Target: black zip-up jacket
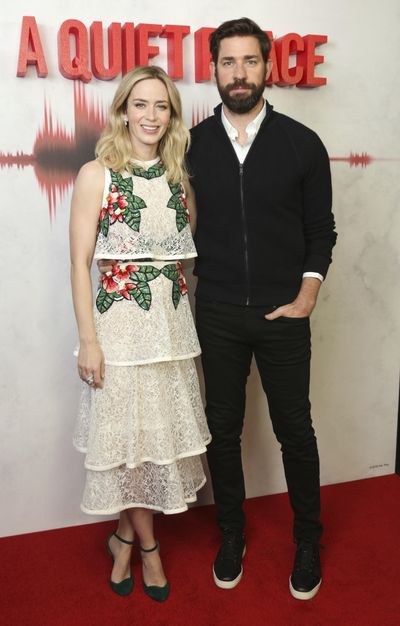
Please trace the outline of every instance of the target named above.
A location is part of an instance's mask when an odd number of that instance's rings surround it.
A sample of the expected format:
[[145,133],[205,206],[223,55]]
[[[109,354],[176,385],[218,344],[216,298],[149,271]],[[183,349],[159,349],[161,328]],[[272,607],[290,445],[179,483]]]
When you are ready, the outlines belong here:
[[326,275],[331,259],[331,252],[336,240],[331,204],[332,198],[329,159],[323,144],[316,133],[294,120],[277,112],[267,103],[266,115],[242,166],[239,161],[221,120],[221,104],[214,111],[215,115],[208,118],[192,129],[192,141],[188,159],[191,182],[195,190],[198,216],[195,240],[198,253],[194,273],[198,276],[197,298],[243,305],[279,305],[291,302],[298,294],[304,272],[311,271]]

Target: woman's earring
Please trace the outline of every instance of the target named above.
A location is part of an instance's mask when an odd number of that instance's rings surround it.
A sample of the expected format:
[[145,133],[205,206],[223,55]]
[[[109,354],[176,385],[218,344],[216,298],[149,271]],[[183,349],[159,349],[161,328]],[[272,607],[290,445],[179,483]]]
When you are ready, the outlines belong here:
[[128,121],[126,118],[124,121],[125,127],[129,126],[128,125]]

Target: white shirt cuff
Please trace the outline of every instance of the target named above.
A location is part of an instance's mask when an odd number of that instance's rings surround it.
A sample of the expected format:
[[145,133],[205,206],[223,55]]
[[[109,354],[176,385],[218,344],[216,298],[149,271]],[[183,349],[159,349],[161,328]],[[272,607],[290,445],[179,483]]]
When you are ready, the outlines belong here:
[[319,279],[322,283],[324,279],[322,275],[318,273],[314,272],[306,272],[304,273],[303,274],[303,278],[305,278],[310,277]]

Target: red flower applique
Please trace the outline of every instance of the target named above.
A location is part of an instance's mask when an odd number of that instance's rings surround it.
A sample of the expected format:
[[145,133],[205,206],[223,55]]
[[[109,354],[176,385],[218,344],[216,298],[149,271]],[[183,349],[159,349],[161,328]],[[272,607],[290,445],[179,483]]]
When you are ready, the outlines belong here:
[[182,296],[187,294],[187,287],[185,277],[183,273],[182,267],[181,263],[177,262],[176,266],[178,270],[178,282]]
[[187,218],[187,222],[190,222],[190,215],[187,203],[185,191],[183,186],[181,183],[179,193],[179,200],[183,209],[184,209]]
[[[115,185],[111,185],[111,190],[107,197],[107,205],[106,210],[109,214],[110,224],[114,224],[117,220],[122,223],[124,216],[123,214],[128,204],[126,197],[122,192],[118,191]],[[117,204],[117,208],[113,208],[115,204]]]
[[103,289],[108,293],[114,293],[118,291],[118,284],[114,279],[112,272],[108,272],[101,278]]
[[132,299],[132,295],[129,292],[129,290],[133,290],[136,289],[136,285],[132,283],[125,283],[124,288],[123,288],[117,293],[120,293],[125,299],[130,300]]

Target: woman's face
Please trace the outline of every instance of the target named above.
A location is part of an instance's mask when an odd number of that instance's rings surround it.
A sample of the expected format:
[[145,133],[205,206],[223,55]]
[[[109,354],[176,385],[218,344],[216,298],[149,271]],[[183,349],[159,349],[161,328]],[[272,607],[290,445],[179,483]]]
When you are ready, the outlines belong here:
[[136,155],[144,160],[149,160],[157,156],[159,142],[167,130],[171,115],[171,108],[167,90],[163,82],[158,79],[144,79],[135,84],[131,91],[127,101],[127,108],[123,119],[128,122],[128,128],[133,148]]

